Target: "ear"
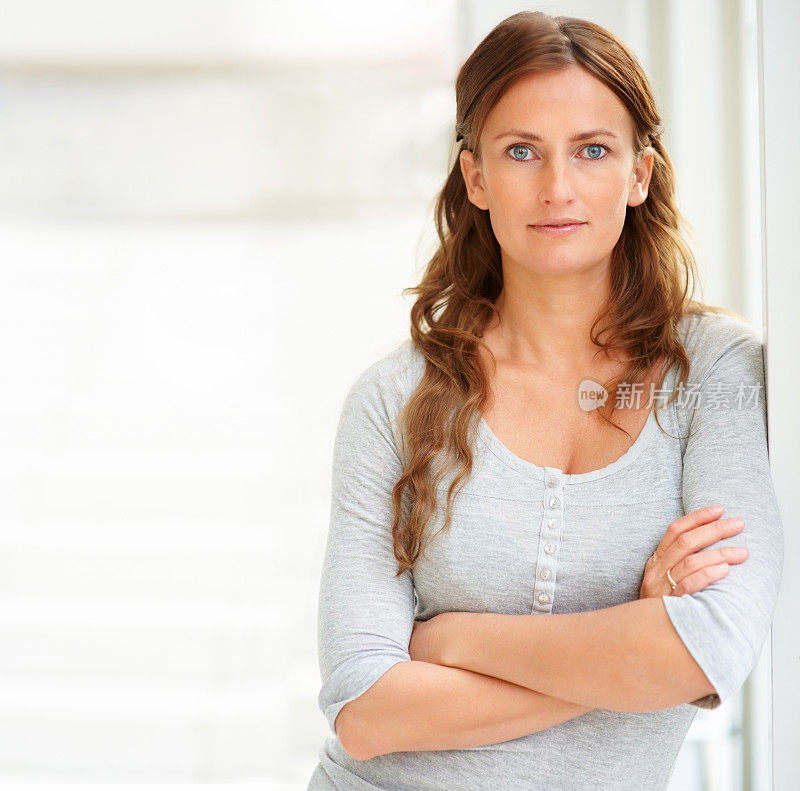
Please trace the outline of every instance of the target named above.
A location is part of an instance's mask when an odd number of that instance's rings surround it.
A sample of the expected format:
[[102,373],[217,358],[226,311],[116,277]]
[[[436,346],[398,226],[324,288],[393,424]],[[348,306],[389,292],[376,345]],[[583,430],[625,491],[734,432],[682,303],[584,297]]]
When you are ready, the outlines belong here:
[[476,160],[472,152],[464,148],[459,155],[460,167],[466,187],[468,199],[476,206],[481,209],[486,210],[489,208],[485,193],[483,176],[480,165]]
[[654,161],[655,151],[651,146],[647,146],[642,152],[631,176],[631,185],[627,202],[628,206],[637,206],[643,203],[647,198],[652,169]]

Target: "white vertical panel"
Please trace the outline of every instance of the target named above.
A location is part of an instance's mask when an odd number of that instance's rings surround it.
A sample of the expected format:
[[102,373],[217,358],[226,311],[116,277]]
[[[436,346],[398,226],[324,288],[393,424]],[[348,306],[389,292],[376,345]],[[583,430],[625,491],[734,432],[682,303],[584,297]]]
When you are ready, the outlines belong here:
[[737,122],[741,131],[741,156],[739,160],[740,167],[742,216],[739,231],[741,238],[743,267],[741,285],[742,313],[750,318],[757,327],[763,325],[763,269],[762,254],[761,194],[760,128],[759,99],[758,29],[756,0],[738,0],[742,63],[746,66],[741,69],[739,81],[740,101]]
[[800,255],[798,251],[797,186],[800,182],[800,161],[793,155],[794,141],[800,125],[800,88],[796,79],[800,69],[800,49],[797,44],[800,29],[800,5],[794,0],[759,0],[761,35],[760,39],[762,140],[763,152],[762,187],[764,199],[763,227],[765,264],[765,330],[770,460],[785,531],[785,558],[781,590],[772,630],[773,703],[773,787],[775,791],[795,791],[800,785],[800,755],[797,723],[800,706],[800,635],[798,615],[800,596],[800,490],[798,479],[800,424],[797,395],[800,391],[800,368],[798,361],[800,274]]

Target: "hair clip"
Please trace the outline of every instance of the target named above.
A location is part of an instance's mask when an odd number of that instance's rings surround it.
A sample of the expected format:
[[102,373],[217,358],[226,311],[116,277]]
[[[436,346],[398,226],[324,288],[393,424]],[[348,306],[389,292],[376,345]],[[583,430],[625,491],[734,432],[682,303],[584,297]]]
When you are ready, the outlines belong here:
[[460,133],[458,133],[456,137],[456,142],[460,141],[460,140],[464,139],[464,135]]

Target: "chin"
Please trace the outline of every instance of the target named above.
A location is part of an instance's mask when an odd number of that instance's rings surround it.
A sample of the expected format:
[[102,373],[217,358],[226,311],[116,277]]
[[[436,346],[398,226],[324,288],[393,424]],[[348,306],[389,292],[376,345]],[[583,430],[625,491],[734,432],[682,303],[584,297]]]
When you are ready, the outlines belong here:
[[592,266],[591,258],[586,257],[582,257],[574,253],[563,255],[548,255],[537,258],[529,263],[526,268],[545,274],[552,274],[577,272],[588,269]]

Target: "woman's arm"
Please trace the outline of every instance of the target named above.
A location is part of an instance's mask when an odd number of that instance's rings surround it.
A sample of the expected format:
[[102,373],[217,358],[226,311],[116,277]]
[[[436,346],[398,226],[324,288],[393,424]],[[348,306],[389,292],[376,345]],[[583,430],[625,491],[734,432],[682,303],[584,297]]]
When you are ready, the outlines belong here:
[[[617,711],[641,712],[673,707],[713,693],[714,689],[672,626],[661,598],[647,598],[589,612],[541,615],[447,612],[428,621],[431,632],[425,640],[436,662],[493,676],[564,700]],[[412,637],[412,658],[416,656]]]
[[343,746],[355,759],[364,760],[390,752],[444,750],[491,745],[534,733],[591,711],[590,707],[554,698],[500,679],[458,668],[418,661],[406,661],[394,665],[363,694],[343,707],[336,724]]

